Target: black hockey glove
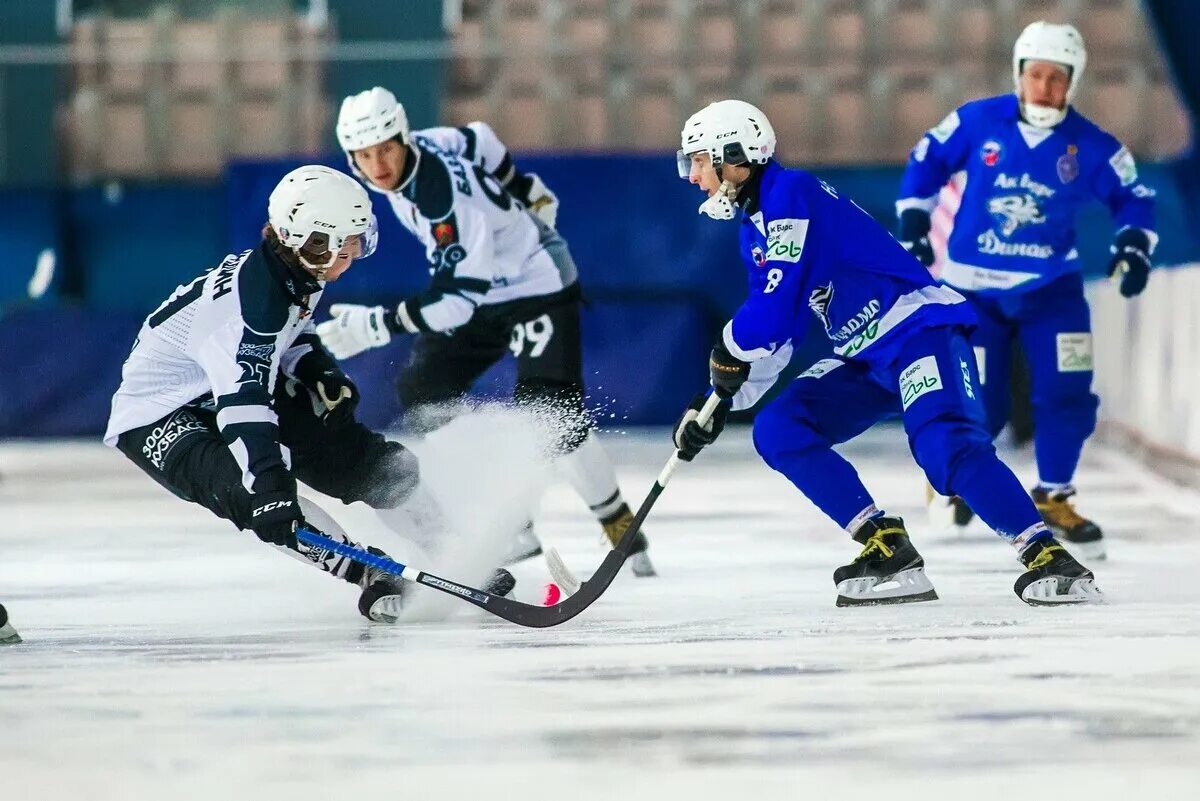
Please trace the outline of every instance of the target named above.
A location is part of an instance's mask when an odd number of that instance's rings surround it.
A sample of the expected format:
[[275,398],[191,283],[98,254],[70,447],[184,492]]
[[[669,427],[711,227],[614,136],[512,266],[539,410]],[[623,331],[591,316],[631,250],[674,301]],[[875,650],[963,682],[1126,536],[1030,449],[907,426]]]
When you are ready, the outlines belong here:
[[900,243],[910,254],[927,267],[931,266],[936,258],[928,236],[931,226],[931,218],[930,213],[918,208],[909,208],[900,213],[897,238]]
[[295,369],[296,378],[315,395],[314,410],[325,426],[340,426],[352,421],[360,398],[357,387],[330,356],[320,351],[314,351],[301,358]]
[[731,354],[722,341],[718,341],[710,356],[710,378],[715,391],[722,399],[730,399],[735,395],[748,378],[750,371],[750,363],[740,360]]
[[1130,298],[1139,294],[1145,289],[1152,264],[1149,255],[1151,247],[1149,238],[1144,230],[1130,227],[1119,232],[1110,250],[1114,255],[1108,266],[1107,273],[1109,277],[1119,277],[1119,289],[1122,296]]
[[304,521],[295,491],[284,491],[257,493],[251,499],[252,507],[250,525],[256,536],[265,542],[293,549],[297,548],[295,533],[296,527]]
[[713,443],[723,430],[731,406],[723,401],[716,408],[707,424],[702,427],[697,421],[698,413],[707,400],[707,393],[701,393],[694,397],[676,425],[674,432],[674,443],[679,453],[679,458],[689,462],[705,447]]

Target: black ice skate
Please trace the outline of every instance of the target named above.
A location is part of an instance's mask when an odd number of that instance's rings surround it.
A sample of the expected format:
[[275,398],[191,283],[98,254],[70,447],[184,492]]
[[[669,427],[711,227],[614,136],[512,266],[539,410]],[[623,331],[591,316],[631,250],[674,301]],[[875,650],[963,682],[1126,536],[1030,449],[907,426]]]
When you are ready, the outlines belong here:
[[[648,540],[643,531],[639,531],[634,536],[633,547],[627,560],[635,576],[642,577],[658,576],[648,554]],[[628,504],[622,503],[620,507],[610,516],[600,521],[607,539],[613,548],[617,546],[625,532],[633,521],[634,516]]]
[[1032,605],[1054,605],[1058,604],[1100,602],[1103,596],[1095,583],[1093,573],[1084,567],[1061,545],[1054,538],[1033,543],[1019,557],[1028,569],[1015,581],[1014,592],[1026,603]]
[[862,552],[851,564],[838,568],[833,575],[838,592],[837,607],[929,601],[938,599],[935,589],[925,574],[923,559],[911,543],[900,517],[881,517],[866,521],[852,537],[864,545]]
[[[387,574],[373,568],[364,567],[358,582],[363,589],[358,602],[358,607],[361,614],[374,622],[392,624],[396,622],[403,606],[406,590],[403,579]],[[387,557],[386,552],[369,545],[366,550],[377,556]]]
[[22,639],[12,626],[8,619],[7,611],[1,603],[0,606],[0,645],[11,645],[21,643]]
[[976,516],[973,511],[960,496],[942,496],[930,484],[926,483],[926,493],[927,509],[931,526],[942,530],[953,529],[961,532]]
[[1032,497],[1038,510],[1047,526],[1054,535],[1072,546],[1073,550],[1083,558],[1091,560],[1106,560],[1106,549],[1101,529],[1092,521],[1085,518],[1077,513],[1069,499],[1076,493],[1073,486],[1052,492],[1036,487],[1032,492]]

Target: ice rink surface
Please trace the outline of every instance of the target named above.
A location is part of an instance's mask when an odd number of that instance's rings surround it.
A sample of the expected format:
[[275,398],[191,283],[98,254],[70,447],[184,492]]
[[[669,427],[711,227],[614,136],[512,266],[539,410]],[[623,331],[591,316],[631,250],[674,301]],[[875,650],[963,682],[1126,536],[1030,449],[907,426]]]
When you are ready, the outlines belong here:
[[[1110,533],[1110,560],[1091,565],[1110,601],[1105,607],[1050,609],[1023,606],[1010,589],[1019,569],[1012,550],[983,529],[962,538],[931,531],[924,516],[922,483],[898,429],[874,430],[846,449],[883,506],[906,517],[942,600],[934,603],[844,610],[835,608],[831,571],[857,554],[857,546],[755,457],[746,432],[731,429],[716,447],[678,473],[647,524],[661,578],[642,581],[624,573],[592,609],[559,629],[523,630],[470,608],[446,622],[389,627],[367,623],[355,612],[356,590],[285,558],[200,509],[176,500],[100,444],[0,444],[0,595],[27,643],[0,651],[0,799],[428,799],[942,799],[1197,797],[1200,775],[1200,496],[1155,478],[1118,452],[1090,445],[1078,481],[1081,507]],[[547,490],[536,522],[581,575],[601,558],[597,527],[565,483]],[[665,431],[607,436],[628,496],[639,501],[669,452]],[[387,548],[393,545],[368,510],[326,504],[353,535]],[[520,597],[536,600],[547,578],[540,561],[518,568]],[[1033,479],[1028,452],[1005,453],[1027,484]]]

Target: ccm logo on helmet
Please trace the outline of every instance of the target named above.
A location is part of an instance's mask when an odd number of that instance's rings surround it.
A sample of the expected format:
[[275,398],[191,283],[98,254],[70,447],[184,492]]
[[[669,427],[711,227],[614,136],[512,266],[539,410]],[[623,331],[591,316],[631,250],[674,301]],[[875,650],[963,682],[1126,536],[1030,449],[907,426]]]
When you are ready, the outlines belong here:
[[319,220],[314,220],[313,223],[316,226],[333,230],[336,229],[336,226]]
[[256,517],[263,513],[282,508],[290,507],[293,502],[289,500],[285,500],[281,501],[276,501],[268,503],[256,509],[252,513],[252,517]]

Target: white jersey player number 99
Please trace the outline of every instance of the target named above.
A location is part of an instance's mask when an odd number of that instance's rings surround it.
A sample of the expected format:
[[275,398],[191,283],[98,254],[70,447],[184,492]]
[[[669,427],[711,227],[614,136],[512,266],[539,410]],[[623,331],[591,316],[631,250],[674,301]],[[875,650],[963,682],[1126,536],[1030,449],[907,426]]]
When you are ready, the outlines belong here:
[[538,358],[544,353],[554,333],[553,325],[548,314],[544,314],[539,317],[524,323],[514,324],[510,341],[510,349],[515,356],[519,357],[528,343],[531,347],[529,353],[529,358]]

